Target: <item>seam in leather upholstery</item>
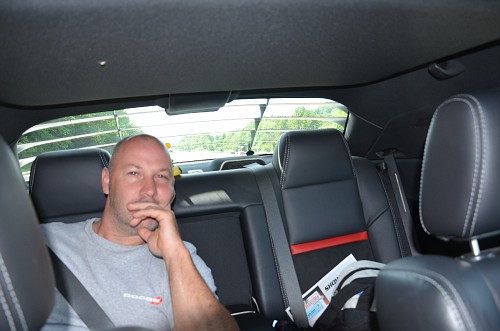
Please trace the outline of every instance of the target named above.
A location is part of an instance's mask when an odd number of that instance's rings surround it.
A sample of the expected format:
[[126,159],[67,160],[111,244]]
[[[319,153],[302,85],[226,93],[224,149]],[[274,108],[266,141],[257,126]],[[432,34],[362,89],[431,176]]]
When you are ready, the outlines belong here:
[[353,164],[352,157],[352,153],[351,155],[350,149],[345,138],[344,138],[340,132],[339,130],[338,133],[340,135],[343,142],[346,148],[350,163],[354,176],[354,178],[357,178],[357,174],[355,168]]
[[[401,236],[397,223],[395,219],[395,213],[394,208],[391,203],[391,199],[389,199],[388,193],[385,187],[385,185],[381,185],[384,191],[391,213],[392,223],[396,233],[398,244],[400,250],[401,256],[405,256],[406,254],[403,247]],[[382,180],[380,177],[380,173],[378,173],[379,178]]]
[[[419,211],[419,218],[420,224],[425,233],[429,235],[431,234],[429,230],[426,227],[423,220],[422,205],[422,194],[423,176],[425,165],[423,161],[420,173],[420,186],[418,202],[419,201],[418,207]],[[428,148],[428,140],[427,138],[424,147],[423,160],[425,160]],[[429,128],[431,128],[434,121],[435,115],[436,113],[433,114]]]
[[[426,233],[430,235],[432,234],[427,228],[424,223],[423,219],[422,204],[423,178],[425,167],[425,162],[422,163],[420,178],[419,204],[419,217],[422,228]],[[439,110],[449,103],[453,100],[447,100],[439,105],[435,111],[432,117],[431,122],[429,126],[429,132],[433,126]],[[428,133],[424,146],[423,160],[424,162],[428,153],[429,143],[429,135]]]
[[32,192],[33,186],[34,180],[35,182],[35,177],[38,160],[38,156],[34,161],[32,166],[31,173],[31,179],[29,183],[30,192]]
[[272,250],[274,264],[276,269],[276,271],[278,278],[278,282],[280,286],[280,290],[284,304],[285,307],[288,307],[289,305],[288,297],[283,283],[284,282],[280,271],[279,265],[277,259],[275,245],[272,237],[268,219],[266,218],[266,223],[270,242]]
[[480,137],[478,133],[479,127],[477,115],[474,110],[473,106],[469,101],[465,99],[468,95],[464,95],[459,98],[454,99],[460,102],[464,102],[468,107],[472,115],[473,119],[473,125],[475,140],[474,166],[473,173],[471,192],[463,227],[462,232],[462,236],[466,235],[467,230],[472,211],[474,209],[474,202],[477,190],[478,180],[477,182],[478,164],[478,156],[479,152]]
[[[481,153],[479,156],[479,177],[478,182],[477,196],[475,200],[475,204],[472,218],[472,222],[470,226],[469,236],[473,236],[474,231],[477,220],[478,212],[481,200],[484,187],[484,181],[486,158],[487,155],[486,150],[486,129],[484,117],[484,112],[480,102],[475,97],[471,95],[466,95],[469,97],[475,102],[477,106],[477,110],[479,126],[479,135],[478,139],[480,146],[479,148]],[[463,230],[466,231],[466,229]]]
[[281,188],[284,189],[286,178],[286,173],[288,165],[290,147],[291,143],[291,140],[289,135],[286,135],[285,140],[285,144],[286,148],[285,153],[284,166],[282,170],[281,177]]
[[347,178],[340,179],[325,181],[320,183],[316,183],[312,184],[308,183],[303,184],[294,186],[292,189],[297,189],[305,187],[313,187],[318,186],[331,184],[343,182],[348,181],[354,181],[356,184],[356,178],[352,177]]
[[478,268],[478,273],[486,287],[487,287],[489,292],[491,295],[492,299],[495,303],[496,305],[497,311],[500,311],[500,297],[494,294],[496,293],[498,289],[495,283],[491,281],[491,278],[487,277],[485,272],[479,269]]
[[108,165],[104,157],[102,150],[98,150],[99,155],[102,163],[103,167],[107,167]]
[[[373,225],[379,220],[380,220],[383,215],[384,215],[388,210],[390,214],[390,206],[388,206],[384,208],[378,213],[370,220],[367,221],[367,228],[369,228]],[[392,213],[391,216],[392,218]]]
[[380,271],[386,273],[401,273],[418,278],[434,286],[442,295],[446,303],[446,305],[454,316],[454,319],[461,324],[461,329],[475,331],[476,329],[468,310],[459,293],[452,283],[450,282],[444,277],[438,273],[431,271],[427,271],[429,275],[425,275],[412,270],[391,269],[393,270]]
[[[473,124],[474,134],[476,138],[473,177],[471,192],[462,230],[462,236],[465,237],[471,216],[472,209],[474,209],[473,214],[473,219],[470,234],[472,236],[472,229],[475,224],[477,216],[478,202],[474,203],[475,199],[477,201],[479,197],[475,195],[477,191],[482,192],[482,186],[484,170],[482,170],[481,177],[479,180],[479,189],[477,189],[478,183],[478,168],[481,168],[482,159],[478,160],[479,150],[481,150],[480,144],[484,141],[484,136],[477,133],[481,131],[479,125],[481,121],[482,114],[478,111],[477,115],[472,104],[472,103],[465,98],[471,98],[480,107],[479,101],[470,95],[461,94],[447,100],[440,105],[436,110],[431,121],[430,127],[431,129],[438,113],[444,106],[454,102],[461,102],[466,104],[472,115],[473,119]],[[422,209],[422,199],[423,175],[425,167],[422,165],[420,182],[419,203],[419,210],[420,222],[424,231],[428,234],[432,234],[426,227],[423,220]],[[425,159],[428,152],[428,140],[425,141],[423,158]]]
[[283,172],[283,167],[281,157],[280,148],[280,144],[278,140],[277,149],[277,155],[278,163],[281,175]]
[[[5,281],[10,299],[11,299],[17,314],[17,316],[21,324],[22,329],[28,331],[28,328],[23,311],[18,299],[14,288],[7,268],[4,261],[3,257],[0,252],[0,269],[2,276]],[[17,329],[14,326],[13,330]],[[2,300],[2,306],[4,304]]]
[[0,285],[0,303],[2,308],[2,312],[4,312],[4,314],[8,322],[9,326],[9,327],[11,330],[15,330],[15,323],[13,318],[12,313],[8,304],[7,303],[4,292],[2,287]]

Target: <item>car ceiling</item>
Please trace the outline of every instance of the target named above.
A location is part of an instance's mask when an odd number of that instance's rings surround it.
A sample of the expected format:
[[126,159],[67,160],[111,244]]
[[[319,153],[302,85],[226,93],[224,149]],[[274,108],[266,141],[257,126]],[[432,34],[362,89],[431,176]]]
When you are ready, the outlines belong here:
[[[347,134],[355,154],[372,156],[376,149],[384,147],[384,139],[393,140],[403,133],[392,133],[386,139],[382,133],[393,123],[402,131],[404,126],[425,128],[435,106],[449,95],[467,90],[500,86],[500,68],[490,53],[499,54],[500,28],[500,2],[486,0],[412,1],[379,0],[375,1],[337,0],[190,0],[4,0],[0,4],[0,116],[9,116],[9,122],[0,124],[0,132],[11,143],[28,127],[52,117],[147,103],[175,94],[235,91],[242,97],[283,96],[327,96],[346,104],[355,115],[350,125],[365,130],[362,137],[353,130]],[[463,75],[447,80],[437,80],[428,74],[428,64],[450,58],[459,59],[467,69]],[[420,147],[407,148],[407,156],[420,155]]]

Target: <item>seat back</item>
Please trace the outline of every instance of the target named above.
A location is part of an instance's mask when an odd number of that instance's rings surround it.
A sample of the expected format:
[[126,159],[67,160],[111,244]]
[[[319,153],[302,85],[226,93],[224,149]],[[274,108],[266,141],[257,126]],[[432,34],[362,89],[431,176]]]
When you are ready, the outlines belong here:
[[[203,173],[176,178],[176,198],[172,207],[176,215],[179,228],[183,239],[192,243],[197,247],[198,253],[212,270],[212,274],[216,282],[219,300],[233,312],[253,309],[252,294],[252,287],[248,262],[243,235],[243,224],[251,217],[249,213],[253,206],[258,203],[259,194],[256,186],[252,186],[252,176],[241,169],[227,171]],[[246,189],[242,190],[243,185]]]
[[106,198],[102,190],[101,181],[102,168],[109,166],[110,154],[104,150],[96,148],[88,149],[67,150],[43,153],[36,158],[31,168],[29,191],[39,218],[42,223],[51,222],[78,222],[94,217],[100,217],[104,208]]
[[24,182],[17,162],[12,151],[0,136],[0,168],[2,172],[0,179],[0,299],[2,303],[0,307],[0,330],[39,330],[44,324],[51,311],[54,304],[54,278],[50,260],[33,206],[26,191]]
[[[252,298],[252,285],[243,236],[242,223],[247,222],[249,218],[254,219],[252,215],[260,197],[257,186],[253,185],[253,176],[242,169],[239,170],[198,174],[176,178],[176,198],[172,206],[176,214],[180,232],[183,239],[194,244],[198,253],[211,269],[216,283],[219,299],[233,314],[256,310]],[[106,199],[101,188],[101,174],[103,167],[108,165],[110,158],[108,152],[98,149],[86,149],[82,150],[70,150],[46,153],[38,156],[32,167],[30,190],[35,206],[42,222],[79,222],[91,217],[100,217],[104,209]],[[263,329],[262,324],[271,329],[271,323],[260,314],[239,314],[236,319],[242,329],[254,326]],[[241,186],[249,187],[245,190],[241,190]]]
[[310,131],[293,131],[283,134],[278,143],[273,160],[273,164],[279,176],[279,183],[282,201],[283,213],[289,241],[301,287],[303,291],[307,290],[349,254],[353,254],[356,259],[365,259],[386,262],[401,256],[391,211],[380,180],[374,166],[366,159],[356,158],[354,163],[344,137],[337,129],[323,129]]
[[500,230],[500,205],[497,198],[500,193],[500,154],[498,150],[500,139],[500,90],[464,95],[456,95],[447,100],[438,107],[431,122],[425,147],[422,171],[420,197],[420,220],[424,229],[430,234],[445,240],[466,240],[470,242],[473,253],[456,258],[441,256],[420,256],[402,259],[389,264],[381,272],[377,281],[377,304],[380,326],[384,330],[497,330],[500,323],[500,244],[497,237],[497,247],[480,252],[480,239],[497,236]]

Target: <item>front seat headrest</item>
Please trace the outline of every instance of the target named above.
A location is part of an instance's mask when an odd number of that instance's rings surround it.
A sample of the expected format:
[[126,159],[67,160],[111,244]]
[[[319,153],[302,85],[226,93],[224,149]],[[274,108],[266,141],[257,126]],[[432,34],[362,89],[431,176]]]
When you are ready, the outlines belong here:
[[491,90],[474,94],[462,94],[451,97],[438,107],[431,122],[425,146],[422,168],[420,199],[420,217],[423,228],[428,233],[446,239],[478,239],[496,234],[500,228],[500,204],[498,198],[500,194],[500,91]]
[[100,216],[104,208],[106,198],[102,190],[101,179],[102,168],[109,166],[110,152],[97,148],[90,149],[67,150],[44,153],[38,156],[33,163],[30,176],[30,193],[41,222],[51,222],[56,221],[71,222],[82,221],[88,218]]

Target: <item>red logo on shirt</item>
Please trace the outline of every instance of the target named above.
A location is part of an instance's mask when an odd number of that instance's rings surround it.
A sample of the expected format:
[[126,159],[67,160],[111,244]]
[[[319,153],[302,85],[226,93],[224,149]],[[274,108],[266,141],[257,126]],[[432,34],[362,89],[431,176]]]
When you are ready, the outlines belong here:
[[151,305],[155,305],[157,306],[161,304],[163,300],[161,296],[157,296],[156,298],[149,297],[147,296],[137,295],[126,293],[122,294],[125,298],[129,298],[137,300],[141,300],[145,301],[150,302]]
[[154,299],[153,300],[150,304],[155,305],[159,305],[161,304],[163,300],[161,296],[158,296]]

